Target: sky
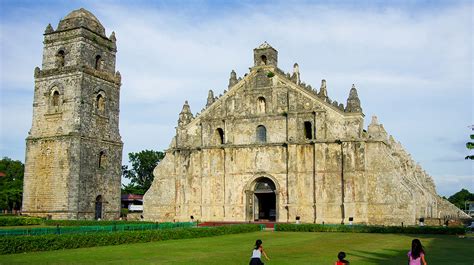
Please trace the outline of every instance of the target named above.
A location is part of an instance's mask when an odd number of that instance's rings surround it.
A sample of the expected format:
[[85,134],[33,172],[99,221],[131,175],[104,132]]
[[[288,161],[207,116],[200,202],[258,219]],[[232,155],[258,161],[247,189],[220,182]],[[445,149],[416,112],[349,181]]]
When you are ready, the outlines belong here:
[[299,64],[302,81],[318,89],[322,79],[326,79],[329,98],[345,104],[352,84],[356,85],[365,117],[365,129],[370,122],[372,115],[376,115],[385,128],[434,179],[439,195],[449,196],[465,187],[474,193],[474,162],[463,159],[469,152],[465,146],[472,132],[469,126],[474,124],[473,63],[474,6],[471,1],[340,1],[69,1],[17,1],[0,0],[0,156],[23,161],[25,156],[25,139],[31,126],[34,82],[33,74],[35,66],[41,66],[44,31],[49,22],[56,29],[60,20],[73,10],[83,7],[92,12],[102,23],[108,36],[115,31],[118,49],[116,70],[120,71],[122,78],[120,110],[120,133],[124,142],[123,163],[128,164],[128,153],[146,149],[163,150],[169,147],[184,100],[188,100],[194,115],[204,107],[210,88],[217,95],[226,90],[231,70],[235,70],[238,76],[243,76],[253,64],[253,50],[266,40],[279,52],[279,68],[290,73],[295,62]]

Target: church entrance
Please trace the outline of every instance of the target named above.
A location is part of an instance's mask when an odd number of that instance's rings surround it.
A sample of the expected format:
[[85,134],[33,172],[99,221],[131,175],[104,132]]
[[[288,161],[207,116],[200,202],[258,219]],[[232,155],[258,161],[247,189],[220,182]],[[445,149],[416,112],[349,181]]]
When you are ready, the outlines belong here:
[[256,180],[253,192],[253,216],[254,221],[276,221],[276,200],[275,185],[271,179],[263,177]]
[[95,208],[95,220],[102,219],[102,197],[103,196],[99,195],[96,197]]

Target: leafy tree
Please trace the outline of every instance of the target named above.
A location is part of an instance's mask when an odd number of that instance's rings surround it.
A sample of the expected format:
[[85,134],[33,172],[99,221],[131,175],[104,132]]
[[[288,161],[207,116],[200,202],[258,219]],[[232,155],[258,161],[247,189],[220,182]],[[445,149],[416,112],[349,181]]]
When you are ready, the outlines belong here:
[[466,210],[465,207],[465,202],[468,201],[474,201],[474,194],[465,189],[461,189],[460,191],[454,194],[448,198],[448,202],[449,201],[458,207],[458,208]]
[[138,194],[143,195],[146,191],[134,184],[130,183],[128,185],[122,184],[121,194]]
[[131,164],[131,169],[128,168],[128,166],[122,166],[123,176],[131,180],[130,185],[124,185],[122,191],[127,193],[132,192],[136,194],[144,194],[148,190],[152,183],[154,178],[153,174],[153,170],[157,165],[164,157],[164,153],[159,151],[148,150],[144,150],[137,153],[129,153],[129,161]]
[[[466,145],[467,149],[471,149],[470,150],[474,149],[474,142],[467,142]],[[471,159],[469,160],[474,160],[474,155],[469,155],[465,157],[466,160]],[[471,140],[474,140],[474,134],[471,134],[470,137]],[[470,126],[469,126],[473,131],[474,129],[474,125]]]
[[24,165],[21,161],[16,161],[11,159],[7,157],[5,157],[0,160],[0,171],[6,175],[0,178],[0,209],[5,209],[9,210],[16,209],[20,209],[21,207],[23,187]]

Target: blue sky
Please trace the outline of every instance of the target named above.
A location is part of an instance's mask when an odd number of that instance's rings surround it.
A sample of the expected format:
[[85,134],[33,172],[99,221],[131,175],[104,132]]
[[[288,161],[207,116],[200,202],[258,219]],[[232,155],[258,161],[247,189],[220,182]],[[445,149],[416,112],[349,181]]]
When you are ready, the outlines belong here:
[[473,89],[473,7],[471,1],[379,1],[237,1],[0,1],[0,155],[24,161],[25,139],[31,125],[34,68],[41,65],[44,29],[49,22],[56,29],[59,20],[75,9],[83,7],[94,13],[104,26],[108,35],[114,30],[117,38],[117,68],[122,75],[120,130],[124,143],[124,164],[128,153],[146,149],[163,150],[169,146],[183,102],[188,99],[194,114],[204,107],[208,90],[212,88],[217,95],[227,87],[229,72],[233,69],[242,77],[253,63],[252,50],[265,40],[279,51],[279,67],[289,73],[295,62],[299,63],[302,81],[318,88],[322,78],[327,80],[329,97],[345,104],[352,83],[356,85],[366,118],[365,127],[370,123],[371,116],[376,115],[387,130],[433,178],[441,195],[449,195],[463,188],[474,191],[474,162],[463,160],[468,153],[465,146],[470,130],[467,126],[474,124]]

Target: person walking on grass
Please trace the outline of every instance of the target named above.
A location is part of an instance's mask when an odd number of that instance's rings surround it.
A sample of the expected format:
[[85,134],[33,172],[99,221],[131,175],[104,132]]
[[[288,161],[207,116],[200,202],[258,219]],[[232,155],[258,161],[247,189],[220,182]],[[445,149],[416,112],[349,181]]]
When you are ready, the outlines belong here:
[[338,255],[338,261],[336,261],[335,265],[340,265],[349,264],[349,261],[345,260],[346,255],[345,252],[339,252]]
[[250,262],[249,261],[249,265],[264,265],[264,264],[261,260],[261,256],[262,252],[263,254],[267,260],[271,260],[270,259],[267,255],[263,249],[262,242],[262,240],[258,239],[257,241],[256,239],[255,247],[253,250]]
[[421,265],[421,262],[423,262],[423,265],[427,265],[426,261],[425,260],[425,252],[421,243],[419,239],[414,239],[413,238],[412,243],[411,251],[408,252],[408,264],[411,265]]

